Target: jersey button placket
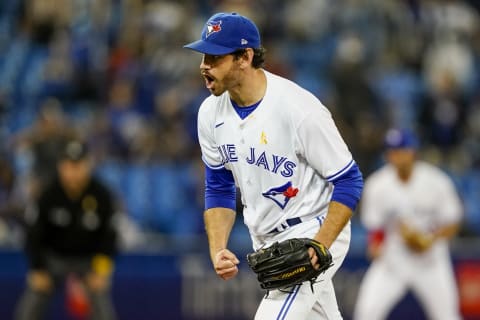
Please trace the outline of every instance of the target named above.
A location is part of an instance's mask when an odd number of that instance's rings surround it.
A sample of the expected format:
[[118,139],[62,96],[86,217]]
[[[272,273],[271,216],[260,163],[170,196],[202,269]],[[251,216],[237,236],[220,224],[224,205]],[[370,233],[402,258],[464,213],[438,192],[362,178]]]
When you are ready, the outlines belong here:
[[[240,136],[240,142],[243,146],[245,144],[245,140],[244,133],[246,123],[244,122],[239,125]],[[250,186],[252,185],[252,181],[250,177],[246,177],[245,181],[246,185]]]

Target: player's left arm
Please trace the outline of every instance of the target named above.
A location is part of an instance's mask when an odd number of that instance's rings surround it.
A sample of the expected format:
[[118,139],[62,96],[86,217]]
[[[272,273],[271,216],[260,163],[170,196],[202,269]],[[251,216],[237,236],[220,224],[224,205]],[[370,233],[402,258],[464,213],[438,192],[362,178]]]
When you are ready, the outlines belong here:
[[330,247],[350,219],[360,199],[363,188],[363,180],[362,175],[357,165],[353,164],[347,171],[331,180],[334,187],[326,218],[319,231],[314,238],[323,244],[328,248]]
[[329,111],[316,100],[312,99],[310,112],[298,123],[297,128],[298,150],[315,170],[334,186],[333,192],[326,218],[315,237],[317,241],[329,248],[349,221],[359,201],[363,187],[363,180],[362,175],[349,150],[338,130]]
[[432,232],[432,242],[439,240],[449,240],[456,236],[460,229],[463,212],[463,208],[460,196],[459,195],[452,180],[447,175],[442,172],[439,176],[436,184],[438,189],[437,201],[436,201],[439,218],[437,225]]
[[316,240],[324,245],[328,248],[330,247],[350,219],[352,215],[352,210],[347,206],[341,203],[335,201],[331,201],[329,205],[328,213],[324,222],[314,238]]
[[115,267],[114,257],[117,253],[118,250],[117,243],[118,232],[114,216],[118,214],[113,195],[106,187],[101,184],[99,186],[98,199],[102,204],[102,208],[100,229],[98,230],[97,249],[91,260],[91,269],[89,273],[86,277],[87,284],[91,290],[98,291],[106,290],[110,285],[111,278]]
[[456,236],[460,228],[463,215],[463,207],[461,199],[453,182],[446,174],[442,173],[437,184],[440,188],[440,190],[437,203],[441,217],[441,221],[438,226],[434,229],[433,233],[434,239],[442,239],[449,240]]
[[444,239],[448,240],[453,238],[458,232],[460,228],[460,223],[453,223],[448,225],[442,226],[436,229],[433,233],[434,238],[437,239]]

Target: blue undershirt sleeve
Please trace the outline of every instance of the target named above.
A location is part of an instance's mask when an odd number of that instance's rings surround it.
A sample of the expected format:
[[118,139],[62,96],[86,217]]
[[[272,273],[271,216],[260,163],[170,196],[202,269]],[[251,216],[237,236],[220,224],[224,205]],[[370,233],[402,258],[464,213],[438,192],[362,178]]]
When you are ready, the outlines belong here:
[[363,188],[363,180],[362,175],[357,164],[353,164],[351,168],[346,172],[340,176],[331,181],[334,186],[333,194],[331,200],[344,204],[350,208],[354,211],[360,199]]
[[212,169],[205,165],[205,210],[217,207],[229,208],[235,211],[236,209],[236,189],[233,174],[228,170],[224,168],[220,169]]

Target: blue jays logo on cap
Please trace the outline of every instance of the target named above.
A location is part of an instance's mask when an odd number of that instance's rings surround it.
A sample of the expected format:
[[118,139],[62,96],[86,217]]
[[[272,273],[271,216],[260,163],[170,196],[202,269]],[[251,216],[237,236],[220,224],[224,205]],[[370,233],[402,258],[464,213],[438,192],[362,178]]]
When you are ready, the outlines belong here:
[[260,48],[261,44],[259,31],[254,23],[249,19],[236,13],[217,13],[208,19],[201,33],[201,39],[183,46],[186,48],[194,50],[204,54],[217,55],[224,55],[232,53],[237,50],[248,48]]
[[222,29],[221,27],[222,21],[208,21],[206,25],[207,30],[206,31],[206,36],[207,38],[210,34],[221,31]]

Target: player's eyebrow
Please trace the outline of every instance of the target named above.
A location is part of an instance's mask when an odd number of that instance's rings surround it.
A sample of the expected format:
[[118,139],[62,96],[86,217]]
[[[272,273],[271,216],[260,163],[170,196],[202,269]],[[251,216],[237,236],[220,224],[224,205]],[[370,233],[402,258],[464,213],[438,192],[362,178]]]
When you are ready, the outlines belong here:
[[227,56],[228,55],[218,55],[204,54],[203,57],[203,61],[207,63],[208,64],[214,63],[218,61]]

